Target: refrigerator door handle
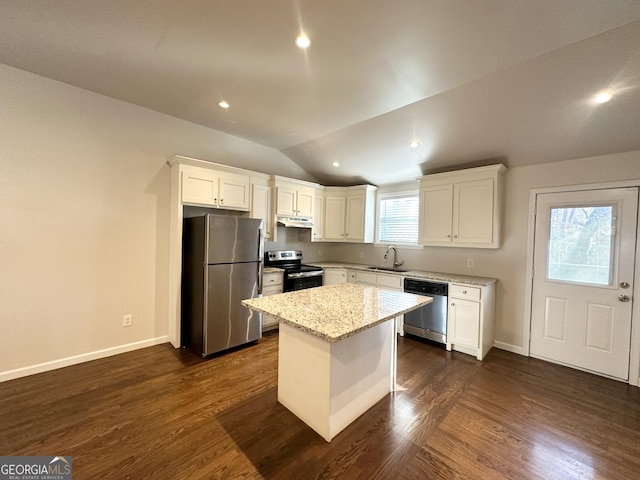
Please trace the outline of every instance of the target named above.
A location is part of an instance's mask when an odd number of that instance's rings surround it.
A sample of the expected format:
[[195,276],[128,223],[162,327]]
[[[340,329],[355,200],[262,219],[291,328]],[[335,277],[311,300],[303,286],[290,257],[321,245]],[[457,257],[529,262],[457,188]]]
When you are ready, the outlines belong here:
[[258,257],[259,261],[258,276],[258,285],[257,294],[260,295],[262,294],[262,280],[263,274],[264,252],[264,243],[263,230],[264,222],[261,222],[259,229],[259,236]]

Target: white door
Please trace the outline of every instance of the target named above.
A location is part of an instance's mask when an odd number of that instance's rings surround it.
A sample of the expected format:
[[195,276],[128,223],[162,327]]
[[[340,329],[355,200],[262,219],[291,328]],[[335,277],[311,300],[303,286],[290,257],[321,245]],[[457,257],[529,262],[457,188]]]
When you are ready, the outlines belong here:
[[624,380],[628,380],[631,330],[632,296],[634,272],[638,194],[637,187],[573,192],[538,194],[536,209],[530,352],[532,356],[583,369]]

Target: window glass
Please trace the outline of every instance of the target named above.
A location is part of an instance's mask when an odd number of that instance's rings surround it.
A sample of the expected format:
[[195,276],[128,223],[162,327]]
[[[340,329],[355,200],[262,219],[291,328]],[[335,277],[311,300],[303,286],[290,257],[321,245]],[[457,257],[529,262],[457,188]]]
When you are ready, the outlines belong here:
[[607,285],[611,283],[611,263],[613,256],[613,232],[614,210],[612,206],[590,206],[586,207],[551,208],[548,268],[547,279],[584,283]]
[[382,194],[378,196],[378,238],[378,243],[409,244],[417,245],[418,239],[419,197],[417,192],[405,192],[396,194]]

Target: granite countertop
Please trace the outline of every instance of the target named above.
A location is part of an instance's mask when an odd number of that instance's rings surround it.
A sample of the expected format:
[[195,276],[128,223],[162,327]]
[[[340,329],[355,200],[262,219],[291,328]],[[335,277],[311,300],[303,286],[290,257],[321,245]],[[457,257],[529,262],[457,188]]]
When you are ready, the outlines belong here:
[[263,274],[272,273],[280,273],[284,272],[284,270],[280,268],[272,267],[264,267],[263,270]]
[[314,262],[308,264],[322,267],[325,269],[337,268],[358,270],[372,273],[398,275],[404,277],[416,278],[420,279],[463,284],[477,286],[488,286],[497,282],[496,278],[485,277],[436,272],[415,270],[401,271],[385,271],[371,269],[369,265],[355,264],[343,262]]
[[339,284],[312,288],[264,297],[243,300],[242,304],[252,309],[272,316],[283,322],[334,343],[431,302],[431,297],[421,296],[369,286],[352,284]]

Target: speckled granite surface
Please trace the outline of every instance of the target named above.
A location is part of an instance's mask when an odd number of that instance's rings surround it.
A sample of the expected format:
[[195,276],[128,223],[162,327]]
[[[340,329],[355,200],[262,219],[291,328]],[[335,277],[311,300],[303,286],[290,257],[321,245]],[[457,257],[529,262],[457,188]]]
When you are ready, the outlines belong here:
[[430,297],[421,296],[356,284],[341,284],[306,289],[259,298],[243,300],[243,304],[250,308],[275,317],[284,322],[331,342],[336,342],[402,314],[417,308],[432,301]]
[[336,262],[314,262],[309,264],[319,266],[326,269],[337,268],[343,268],[364,271],[374,273],[398,275],[404,277],[415,278],[429,280],[464,284],[478,286],[488,286],[498,281],[494,278],[473,276],[416,270],[412,270],[401,272],[379,271],[373,270],[367,265],[356,264]]
[[284,270],[280,268],[272,267],[264,267],[263,270],[263,274],[270,273],[277,273],[284,272]]

